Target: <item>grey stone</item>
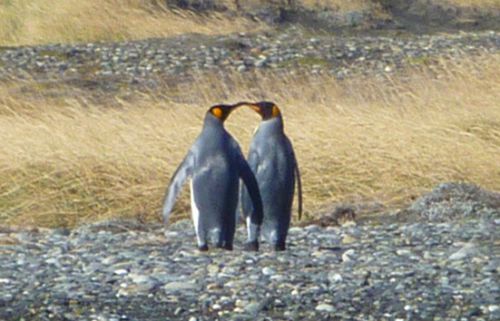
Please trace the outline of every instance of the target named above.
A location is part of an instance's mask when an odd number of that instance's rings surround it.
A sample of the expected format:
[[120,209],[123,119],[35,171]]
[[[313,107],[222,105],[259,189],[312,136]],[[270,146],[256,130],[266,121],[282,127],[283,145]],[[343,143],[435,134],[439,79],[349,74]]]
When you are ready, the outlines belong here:
[[326,312],[331,313],[335,312],[335,308],[332,305],[324,303],[321,303],[316,306],[315,310],[321,312]]
[[350,249],[346,251],[342,254],[342,261],[346,263],[352,262],[352,261],[356,260],[356,255],[357,257],[356,251],[352,249]]
[[477,250],[476,246],[472,243],[467,243],[467,244],[462,247],[462,248],[451,255],[450,254],[449,260],[462,260],[470,256],[474,255],[477,251]]
[[128,274],[128,270],[124,269],[117,269],[116,271],[115,269],[113,273],[117,275],[124,275]]
[[179,292],[186,291],[193,291],[198,289],[198,287],[196,284],[187,282],[171,282],[166,284],[163,288],[166,292],[174,292],[181,291]]
[[276,273],[275,270],[269,267],[265,267],[262,269],[262,273],[267,276],[271,276],[275,274]]

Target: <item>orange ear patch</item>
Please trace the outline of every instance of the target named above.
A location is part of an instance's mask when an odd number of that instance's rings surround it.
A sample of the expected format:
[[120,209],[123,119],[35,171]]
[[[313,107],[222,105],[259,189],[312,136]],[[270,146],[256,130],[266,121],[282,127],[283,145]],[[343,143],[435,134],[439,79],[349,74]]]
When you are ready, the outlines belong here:
[[276,117],[280,115],[280,111],[278,107],[277,106],[273,106],[272,111],[272,116],[275,117]]
[[219,119],[222,119],[223,113],[222,109],[217,107],[212,109],[212,114]]

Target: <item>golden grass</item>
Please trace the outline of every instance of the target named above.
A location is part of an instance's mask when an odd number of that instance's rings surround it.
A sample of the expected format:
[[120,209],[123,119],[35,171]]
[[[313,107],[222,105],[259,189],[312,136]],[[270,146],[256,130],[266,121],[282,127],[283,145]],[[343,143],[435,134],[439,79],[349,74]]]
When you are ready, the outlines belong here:
[[148,37],[162,37],[178,35],[186,33],[196,33],[212,35],[259,29],[261,26],[242,17],[232,18],[214,13],[209,16],[200,16],[188,11],[172,11],[157,5],[153,7],[151,0],[66,0],[62,1],[52,0],[12,0],[0,2],[0,45],[8,46],[47,43],[68,43],[119,40],[127,40],[140,39]]
[[[0,222],[44,226],[72,226],[83,222],[112,217],[137,217],[147,220],[158,220],[164,191],[170,177],[198,133],[206,107],[218,102],[233,102],[244,99],[257,100],[264,98],[277,102],[283,110],[287,132],[295,146],[303,177],[306,215],[312,216],[320,209],[334,202],[358,200],[376,200],[391,206],[400,206],[439,182],[461,180],[473,182],[490,189],[500,190],[500,171],[498,164],[500,144],[500,55],[489,55],[458,61],[440,60],[440,66],[423,69],[412,68],[398,75],[382,79],[374,77],[357,78],[340,83],[331,77],[300,74],[285,76],[273,73],[218,75],[200,75],[197,83],[182,88],[186,95],[193,95],[200,102],[192,105],[173,103],[167,87],[160,94],[142,95],[130,103],[115,97],[112,108],[71,97],[75,93],[68,90],[66,99],[45,97],[42,91],[36,99],[15,91],[16,85],[0,86]],[[226,123],[245,151],[258,118],[250,109],[240,109]],[[186,187],[174,217],[186,216],[188,212],[188,192]]]
[[485,9],[489,8],[500,9],[500,0],[445,0],[446,3],[457,6],[464,7],[468,7],[485,8]]

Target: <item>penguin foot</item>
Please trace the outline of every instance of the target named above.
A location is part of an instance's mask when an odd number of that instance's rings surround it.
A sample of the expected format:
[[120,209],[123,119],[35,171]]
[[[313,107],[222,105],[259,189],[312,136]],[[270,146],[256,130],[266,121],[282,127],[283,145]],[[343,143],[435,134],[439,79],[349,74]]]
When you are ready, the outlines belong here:
[[233,246],[232,244],[228,244],[224,243],[222,244],[218,244],[217,243],[216,248],[218,248],[231,251],[233,250]]
[[259,242],[256,240],[251,242],[246,242],[243,247],[244,251],[258,251],[259,249]]
[[277,243],[279,244],[275,244],[273,247],[274,251],[285,251],[286,247],[284,243]]
[[209,250],[207,249],[209,249],[207,244],[203,244],[205,245],[198,246],[198,250],[201,252],[205,252]]

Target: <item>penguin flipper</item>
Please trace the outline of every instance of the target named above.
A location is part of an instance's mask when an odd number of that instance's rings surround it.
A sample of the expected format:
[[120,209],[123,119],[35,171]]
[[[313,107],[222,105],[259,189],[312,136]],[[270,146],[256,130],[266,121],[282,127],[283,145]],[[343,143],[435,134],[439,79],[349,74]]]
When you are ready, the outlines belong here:
[[303,207],[303,206],[302,185],[300,172],[297,161],[296,163],[295,161],[295,172],[297,181],[298,197],[298,217],[300,221],[302,219]]
[[192,153],[188,153],[182,162],[178,167],[175,172],[170,181],[165,198],[162,212],[163,216],[164,223],[167,224],[168,222],[169,216],[172,210],[178,195],[187,179],[192,176],[193,169],[194,163],[194,157]]
[[[249,195],[248,190],[245,184],[243,184],[240,189],[240,204],[239,209],[241,210],[242,218],[245,218],[250,215],[253,210],[252,201]],[[250,151],[247,160],[248,165],[253,172],[255,177],[255,173],[257,173],[258,163],[259,163],[258,154],[254,151]]]
[[[240,155],[239,166],[239,173],[242,180],[244,184],[252,202],[253,208],[253,212],[251,215],[252,222],[260,226],[263,220],[263,209],[262,200],[257,181],[254,174],[251,169],[249,165],[242,155]],[[241,201],[245,203],[245,199]],[[241,205],[245,207],[245,204],[243,204]],[[244,189],[241,190],[244,192]]]
[[300,171],[298,165],[297,159],[291,143],[288,139],[287,141],[288,149],[291,156],[293,160],[294,165],[295,179],[296,177],[298,196],[298,220],[302,220],[303,206],[302,185]]

